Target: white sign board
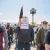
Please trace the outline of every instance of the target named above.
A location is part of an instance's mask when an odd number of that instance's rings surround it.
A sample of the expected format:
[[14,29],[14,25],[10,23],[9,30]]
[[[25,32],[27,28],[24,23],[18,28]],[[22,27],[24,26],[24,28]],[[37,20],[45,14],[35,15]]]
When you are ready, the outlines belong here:
[[21,23],[21,29],[29,29],[29,22],[27,18],[22,18],[21,21],[22,25]]

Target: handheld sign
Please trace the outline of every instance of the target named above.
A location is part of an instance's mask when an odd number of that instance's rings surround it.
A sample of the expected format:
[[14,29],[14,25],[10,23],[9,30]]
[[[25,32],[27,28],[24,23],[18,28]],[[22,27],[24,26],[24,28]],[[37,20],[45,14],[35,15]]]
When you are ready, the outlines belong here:
[[27,18],[22,18],[21,21],[21,29],[29,29],[29,22]]

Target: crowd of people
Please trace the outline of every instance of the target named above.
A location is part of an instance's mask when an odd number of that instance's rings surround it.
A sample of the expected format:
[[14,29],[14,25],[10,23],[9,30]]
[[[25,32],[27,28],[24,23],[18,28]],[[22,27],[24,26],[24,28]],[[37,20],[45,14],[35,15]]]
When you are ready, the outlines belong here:
[[[23,50],[23,47],[25,50],[30,50],[31,45],[30,44],[32,44],[32,41],[35,41],[34,39],[34,36],[36,32],[36,42],[34,43],[37,47],[36,46],[37,50],[50,50],[50,26],[47,21],[44,21],[40,24],[40,27],[37,26],[37,28],[35,32],[33,28],[35,28],[32,25],[28,24],[29,28],[26,29],[21,29],[21,24],[22,24],[22,22],[20,18],[18,23],[18,25],[14,24],[14,27],[10,26],[10,23],[7,23],[6,25],[2,25],[0,24],[0,50],[9,50],[11,48],[11,44],[14,43],[14,40],[13,40],[13,35],[15,36],[16,43],[15,43],[16,45],[14,50],[18,49],[18,50]],[[3,37],[4,37],[5,45],[3,49]],[[27,17],[21,17],[26,19],[27,18],[27,21],[29,21]],[[14,34],[15,34],[15,35]]]

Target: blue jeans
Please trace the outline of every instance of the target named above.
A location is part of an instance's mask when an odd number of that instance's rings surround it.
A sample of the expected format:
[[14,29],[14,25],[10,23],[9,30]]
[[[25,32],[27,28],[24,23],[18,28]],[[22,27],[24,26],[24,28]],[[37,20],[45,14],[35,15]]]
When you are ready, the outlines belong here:
[[18,50],[23,50],[23,48],[26,50],[30,50],[30,44],[28,43],[26,44],[18,42]]
[[8,37],[8,42],[9,40],[8,45],[10,49],[11,43],[11,37]]

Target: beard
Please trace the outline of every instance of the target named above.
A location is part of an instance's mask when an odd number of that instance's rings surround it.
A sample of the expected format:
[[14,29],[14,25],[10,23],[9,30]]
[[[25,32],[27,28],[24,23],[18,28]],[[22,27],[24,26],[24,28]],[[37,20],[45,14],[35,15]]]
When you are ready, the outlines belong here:
[[47,26],[43,26],[43,29],[46,30],[49,28]]

